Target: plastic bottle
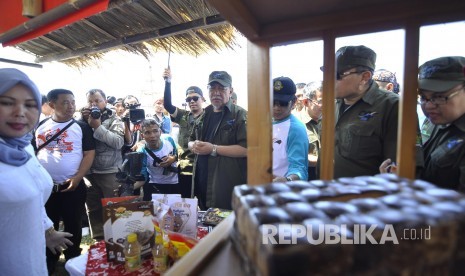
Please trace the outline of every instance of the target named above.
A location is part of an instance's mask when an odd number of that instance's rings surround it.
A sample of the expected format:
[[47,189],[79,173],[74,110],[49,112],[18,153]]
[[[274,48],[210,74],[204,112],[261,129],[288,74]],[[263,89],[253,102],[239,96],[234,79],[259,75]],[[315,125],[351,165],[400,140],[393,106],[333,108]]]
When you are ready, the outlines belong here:
[[155,244],[154,248],[152,250],[154,269],[153,267],[154,272],[158,273],[159,274],[164,273],[167,269],[168,255],[163,243],[163,238],[161,234],[157,234],[159,235],[156,235]]
[[124,251],[125,257],[125,268],[127,272],[130,272],[138,270],[141,266],[141,247],[137,239],[137,234],[135,233],[130,233],[127,237],[127,243]]

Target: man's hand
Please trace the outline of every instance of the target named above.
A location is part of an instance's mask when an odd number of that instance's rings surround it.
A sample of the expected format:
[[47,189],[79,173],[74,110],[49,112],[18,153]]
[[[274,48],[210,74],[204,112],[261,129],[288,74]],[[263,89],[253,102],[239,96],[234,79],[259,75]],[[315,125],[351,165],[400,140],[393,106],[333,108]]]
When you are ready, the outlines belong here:
[[162,76],[164,80],[165,79],[167,82],[171,82],[171,79],[172,77],[170,68],[165,68]]
[[88,108],[82,108],[81,111],[81,116],[84,121],[88,121],[88,119],[90,116],[90,109]]
[[142,140],[138,142],[131,148],[131,151],[135,152],[140,148],[144,147],[146,143],[146,141],[144,140]]
[[169,156],[166,156],[162,158],[163,162],[159,163],[159,166],[165,168],[169,167],[176,160],[175,156],[171,155],[167,155]]
[[193,153],[201,155],[208,155],[212,153],[213,149],[213,144],[208,142],[204,142],[197,140],[195,140],[192,149]]
[[68,185],[69,186],[65,189],[60,192],[69,192],[73,191],[77,188],[79,184],[82,179],[71,178],[67,180],[66,180],[64,185]]
[[387,159],[380,165],[379,169],[380,173],[397,173],[397,166],[394,161],[393,163],[391,160],[392,159]]
[[45,234],[46,236],[46,245],[53,254],[57,254],[60,253],[68,248],[68,246],[72,246],[73,244],[68,238],[72,237],[73,235],[67,232],[62,232],[56,231],[52,228],[48,230],[47,230]]
[[93,128],[93,129],[97,129],[101,124],[101,120],[100,118],[96,119],[91,116],[88,117],[88,122],[89,126]]

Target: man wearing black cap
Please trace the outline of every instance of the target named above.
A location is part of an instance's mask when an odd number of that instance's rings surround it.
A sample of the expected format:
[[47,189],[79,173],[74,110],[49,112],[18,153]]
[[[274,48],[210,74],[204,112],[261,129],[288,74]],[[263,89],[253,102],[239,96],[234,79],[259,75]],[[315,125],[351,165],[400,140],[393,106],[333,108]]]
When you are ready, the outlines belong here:
[[181,190],[181,194],[183,198],[193,197],[192,177],[193,171],[193,164],[195,156],[188,147],[189,138],[196,120],[200,118],[204,111],[203,106],[202,106],[205,101],[202,90],[196,86],[189,87],[186,91],[186,98],[185,100],[189,107],[190,111],[173,106],[171,100],[171,70],[166,68],[162,76],[165,80],[164,103],[165,108],[170,114],[173,122],[178,123],[180,127],[178,142],[182,149],[178,155],[178,162],[180,170],[179,177],[179,182]]
[[309,145],[305,125],[295,116],[291,114],[292,108],[297,100],[296,93],[296,87],[293,81],[287,77],[278,77],[273,80],[273,137],[272,141],[273,151],[273,182],[283,182],[297,180],[308,180],[308,161],[307,157]]
[[[444,188],[448,188],[465,192],[465,57],[453,56],[449,57],[443,57],[431,60],[423,64],[419,69],[419,78],[418,82],[420,99],[421,106],[426,116],[435,127],[430,138],[423,146],[425,161],[424,168],[419,174],[419,178],[426,180]],[[390,162],[384,162],[383,165],[387,166]]]
[[336,53],[337,71],[335,89],[337,102],[336,107],[334,178],[345,177],[352,177],[364,175],[373,175],[379,172],[379,166],[387,157],[395,161],[397,141],[398,95],[380,89],[377,83],[373,81],[372,77],[375,69],[376,53],[368,47],[362,46],[346,46],[339,49]]
[[230,101],[232,82],[231,76],[226,71],[213,71],[209,77],[208,87],[211,104],[205,108],[205,112],[200,120],[196,122],[190,138],[189,147],[196,155],[194,166],[194,194],[199,198],[199,205],[202,209],[213,207],[231,209],[231,201],[232,191],[234,186],[246,183],[247,179],[247,136],[246,129],[247,111]]

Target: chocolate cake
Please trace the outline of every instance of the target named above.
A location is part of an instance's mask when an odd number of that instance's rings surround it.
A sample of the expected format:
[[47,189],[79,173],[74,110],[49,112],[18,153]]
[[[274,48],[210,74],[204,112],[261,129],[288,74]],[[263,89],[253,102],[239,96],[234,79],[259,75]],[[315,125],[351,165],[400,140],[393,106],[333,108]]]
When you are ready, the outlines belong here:
[[245,273],[251,275],[437,275],[460,274],[465,260],[465,239],[463,234],[465,229],[465,196],[452,190],[441,189],[430,183],[419,180],[410,180],[391,174],[338,179],[331,181],[297,181],[256,186],[243,185],[235,187],[232,202],[236,218],[234,226],[233,241],[244,263]]

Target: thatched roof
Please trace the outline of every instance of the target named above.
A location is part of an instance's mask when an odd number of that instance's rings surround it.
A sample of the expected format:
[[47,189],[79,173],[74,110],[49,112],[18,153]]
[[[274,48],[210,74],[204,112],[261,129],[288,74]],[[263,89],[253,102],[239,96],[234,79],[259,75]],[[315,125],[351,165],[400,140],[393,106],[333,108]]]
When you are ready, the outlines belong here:
[[233,48],[236,44],[234,36],[236,32],[234,28],[224,20],[222,16],[204,0],[111,0],[107,10],[71,24],[39,37],[15,45],[18,49],[34,54],[37,62],[58,61],[65,63],[71,66],[81,67],[96,63],[103,55],[107,51],[114,49],[121,49],[143,55],[148,58],[150,54],[161,50],[179,53],[185,53],[196,56],[211,51],[217,51],[223,48]]

